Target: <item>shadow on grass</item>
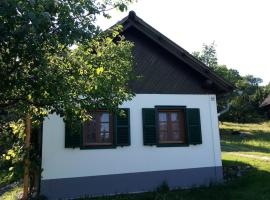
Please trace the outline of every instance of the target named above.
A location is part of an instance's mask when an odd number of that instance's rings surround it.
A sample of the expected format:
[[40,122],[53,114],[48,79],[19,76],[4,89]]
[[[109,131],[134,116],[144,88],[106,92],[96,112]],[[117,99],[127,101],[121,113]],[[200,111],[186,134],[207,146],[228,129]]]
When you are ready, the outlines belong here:
[[270,133],[268,132],[262,132],[250,131],[250,134],[246,134],[244,138],[240,135],[234,135],[230,133],[236,129],[221,129],[221,143],[222,151],[225,152],[251,152],[270,153]]
[[239,138],[239,135],[233,135],[230,133],[234,131],[247,132],[251,134],[247,134],[247,139],[255,139],[259,141],[260,140],[266,141],[270,142],[270,133],[269,131],[257,130],[243,130],[239,129],[241,130],[231,128],[228,128],[224,129],[220,129],[220,132],[223,137],[238,136]]
[[266,147],[261,146],[257,146],[241,143],[229,143],[221,142],[221,147],[223,152],[255,152],[266,153],[270,153],[270,149]]
[[226,168],[234,167],[236,166],[245,167],[249,166],[253,168],[242,175],[244,176],[236,178],[219,185],[213,185],[208,187],[204,187],[189,189],[184,189],[174,190],[166,192],[151,192],[136,194],[131,194],[111,196],[92,198],[82,198],[79,200],[217,200],[215,199],[224,200],[232,200],[236,199],[243,200],[255,200],[270,199],[270,173],[267,171],[263,171],[253,167],[244,162],[230,161],[226,160],[222,162]]

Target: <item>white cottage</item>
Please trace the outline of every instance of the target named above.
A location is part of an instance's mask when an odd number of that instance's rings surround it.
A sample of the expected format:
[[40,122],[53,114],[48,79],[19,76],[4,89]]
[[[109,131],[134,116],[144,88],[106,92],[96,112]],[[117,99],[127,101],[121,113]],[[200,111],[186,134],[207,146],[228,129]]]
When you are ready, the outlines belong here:
[[165,181],[171,188],[184,188],[205,185],[222,181],[222,169],[220,143],[218,124],[216,97],[232,90],[233,86],[216,75],[207,67],[183,49],[136,16],[135,12],[130,12],[129,16],[118,22],[124,26],[123,35],[135,43],[134,55],[136,63],[134,67],[135,73],[143,78],[132,82],[130,86],[137,96],[120,106],[126,113],[125,117],[120,117],[103,110],[93,113],[94,118],[91,122],[83,124],[80,134],[75,134],[74,125],[64,123],[63,119],[56,115],[50,115],[43,123],[41,192],[50,199],[83,197],[89,195],[108,195],[122,193],[140,192],[154,190]]

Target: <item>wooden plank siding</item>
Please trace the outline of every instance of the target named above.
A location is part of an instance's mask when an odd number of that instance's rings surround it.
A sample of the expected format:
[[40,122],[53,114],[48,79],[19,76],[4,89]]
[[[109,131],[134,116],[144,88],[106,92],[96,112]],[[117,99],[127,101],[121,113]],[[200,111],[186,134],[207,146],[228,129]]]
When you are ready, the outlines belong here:
[[206,79],[197,72],[193,70],[185,63],[176,58],[141,32],[132,27],[123,32],[125,38],[135,43],[134,53],[135,61],[134,71],[136,75],[141,76],[141,78],[137,80],[130,83],[131,88],[135,93],[162,94],[211,94],[216,93],[214,88],[209,88],[203,87]]

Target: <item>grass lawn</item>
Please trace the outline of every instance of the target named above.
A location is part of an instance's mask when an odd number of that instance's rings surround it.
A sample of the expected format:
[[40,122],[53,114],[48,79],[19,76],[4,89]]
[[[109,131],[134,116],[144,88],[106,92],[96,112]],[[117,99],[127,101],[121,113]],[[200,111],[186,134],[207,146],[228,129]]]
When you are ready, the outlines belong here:
[[0,200],[17,200],[17,197],[18,193],[22,191],[22,187],[16,187],[12,189],[12,190],[5,193],[1,196],[0,195]]
[[[221,130],[221,136],[222,156],[223,166],[241,166],[244,168],[250,166],[249,170],[240,177],[235,178],[222,184],[209,187],[184,190],[167,191],[125,195],[121,195],[109,197],[89,198],[85,198],[82,200],[152,200],[230,200],[270,200],[270,122],[266,123],[258,124],[246,124],[224,123],[220,126]],[[232,135],[228,133],[234,130],[250,133],[245,138],[238,135]],[[11,200],[15,198],[6,198],[3,198]]]
[[[226,122],[221,125],[220,124],[221,136],[221,140],[222,152],[231,152],[235,153],[236,152],[243,154],[250,154],[270,156],[270,122],[258,124],[244,124],[230,123]],[[235,135],[227,134],[234,130],[238,130],[239,131],[248,133],[246,137],[240,137],[239,135]]]

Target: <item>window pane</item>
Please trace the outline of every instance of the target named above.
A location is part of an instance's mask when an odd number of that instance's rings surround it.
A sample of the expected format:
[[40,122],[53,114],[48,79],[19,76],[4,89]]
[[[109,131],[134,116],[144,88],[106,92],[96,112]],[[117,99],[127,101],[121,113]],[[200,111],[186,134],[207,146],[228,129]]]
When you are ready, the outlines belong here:
[[185,141],[185,127],[184,110],[178,109],[180,110],[165,110],[159,111],[158,115],[159,119],[158,118],[159,128],[159,142],[162,143],[184,143]]
[[101,123],[100,126],[99,132],[109,132],[109,123]]
[[162,143],[162,141],[167,141],[167,132],[164,132],[160,131],[159,134],[159,139]]
[[176,112],[171,112],[171,120],[172,122],[179,121],[179,114]]
[[112,115],[108,112],[98,112],[92,114],[92,120],[88,122],[86,122],[83,129],[84,137],[84,143],[85,145],[89,145],[93,144],[94,145],[111,144],[112,142],[112,129],[113,120]]
[[103,112],[105,113],[101,113],[100,116],[100,122],[109,122],[109,113]]
[[87,139],[88,142],[95,142],[96,140],[96,134],[93,132],[89,132]]
[[167,122],[159,122],[159,130],[162,131],[167,131]]
[[108,132],[101,132],[100,135],[100,142],[110,142],[110,133]]
[[171,127],[172,131],[179,131],[180,126],[179,123],[180,122],[171,122]]
[[175,132],[176,131],[172,132],[171,136],[170,140],[171,138],[171,141],[180,141],[180,132],[179,131]]
[[167,113],[163,112],[159,112],[159,121],[167,121]]
[[89,121],[91,122],[86,122],[86,124],[84,126],[84,133],[85,139],[87,143],[91,142],[95,142],[96,140],[96,136],[95,131],[96,127],[96,123],[93,122],[95,121]]

